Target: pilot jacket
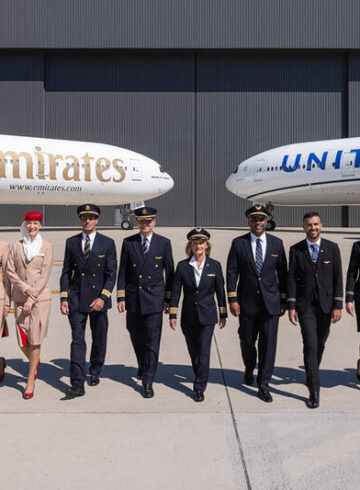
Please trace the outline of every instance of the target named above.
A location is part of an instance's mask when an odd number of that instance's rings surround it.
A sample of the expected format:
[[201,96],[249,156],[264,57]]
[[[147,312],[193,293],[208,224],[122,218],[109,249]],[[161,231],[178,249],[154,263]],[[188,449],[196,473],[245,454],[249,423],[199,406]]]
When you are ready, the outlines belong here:
[[287,283],[288,308],[297,310],[304,344],[304,360],[308,386],[311,391],[319,391],[320,386],[319,373],[319,367],[330,330],[331,316],[332,309],[341,309],[343,304],[343,285],[341,259],[338,245],[321,237],[319,253],[317,263],[312,263],[306,240],[301,241],[290,248],[289,265],[289,271]]
[[7,324],[6,320],[2,318],[2,312],[4,306],[10,306],[11,298],[11,286],[9,281],[7,277],[4,273],[9,252],[9,245],[1,239],[0,242],[0,265],[1,269],[0,290],[0,338],[8,336],[8,331]]
[[357,331],[360,331],[360,277],[359,273],[360,269],[360,241],[356,241],[353,245],[349,264],[347,272],[347,278],[345,292],[346,290],[346,302],[354,302],[357,321]]
[[[69,319],[72,331],[70,375],[72,387],[82,386],[86,379],[85,361],[86,357],[85,328],[87,317],[89,316],[92,335],[92,346],[90,358],[90,374],[99,375],[105,359],[108,322],[107,315],[107,310],[111,308],[111,295],[116,279],[116,271],[117,267],[115,243],[112,239],[96,231],[94,242],[88,259],[85,258],[82,248],[82,233],[67,239],[62,273],[60,281],[61,291],[61,301],[68,301],[69,307]],[[99,312],[90,311],[90,304],[97,298],[101,298],[105,301],[103,309]]]
[[227,318],[226,298],[224,287],[224,280],[220,262],[206,257],[199,285],[196,285],[194,269],[190,264],[190,259],[183,260],[178,263],[174,279],[170,305],[170,319],[176,319],[182,287],[184,296],[181,313],[181,326],[187,345],[195,375],[194,390],[205,391],[208,379],[210,359],[211,342],[215,325],[218,321],[217,310],[214,295],[216,294],[219,310],[220,318]]
[[279,238],[266,234],[266,253],[260,275],[257,274],[254,258],[251,246],[251,235],[248,233],[240,237],[235,238],[232,243],[227,262],[227,287],[229,303],[238,302],[240,306],[239,328],[240,344],[246,372],[250,375],[255,367],[257,355],[255,344],[259,334],[259,364],[257,380],[259,387],[266,388],[270,382],[274,366],[276,350],[278,323],[281,307],[286,305],[286,286],[287,264],[283,243]]
[[117,286],[118,301],[125,301],[127,315],[126,319],[127,325],[138,362],[139,369],[142,374],[144,384],[151,384],[155,375],[158,362],[159,348],[162,324],[162,316],[165,302],[169,302],[170,298],[174,271],[171,243],[168,239],[153,232],[148,252],[145,255],[142,248],[140,232],[123,240]]

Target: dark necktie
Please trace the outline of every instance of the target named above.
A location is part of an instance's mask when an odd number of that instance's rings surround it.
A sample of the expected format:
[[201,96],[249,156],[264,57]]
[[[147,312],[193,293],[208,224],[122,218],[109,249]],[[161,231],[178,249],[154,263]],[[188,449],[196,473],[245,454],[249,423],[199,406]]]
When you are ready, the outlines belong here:
[[262,268],[263,264],[262,245],[261,240],[262,239],[258,238],[256,240],[256,258],[255,262],[257,274],[260,275]]
[[90,255],[90,239],[89,235],[86,235],[86,238],[84,248],[84,255],[85,259],[88,259]]
[[143,246],[142,244],[144,256],[145,255],[148,253],[149,247],[149,242],[147,238],[145,237],[143,241]]
[[311,258],[312,262],[316,264],[318,259],[318,256],[319,252],[317,244],[312,244],[310,245],[311,251]]

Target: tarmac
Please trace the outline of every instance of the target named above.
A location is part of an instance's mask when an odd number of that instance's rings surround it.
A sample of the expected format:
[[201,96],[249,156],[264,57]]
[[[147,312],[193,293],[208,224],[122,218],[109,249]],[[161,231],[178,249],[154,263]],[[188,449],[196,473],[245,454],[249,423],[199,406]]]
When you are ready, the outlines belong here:
[[[0,462],[0,486],[9,490],[76,489],[178,490],[197,489],[299,490],[308,488],[350,490],[359,488],[360,472],[360,436],[359,383],[356,377],[359,340],[355,319],[343,312],[343,319],[331,328],[321,368],[321,404],[318,410],[309,410],[305,404],[308,394],[305,381],[300,330],[290,324],[286,315],[280,319],[276,364],[271,390],[274,400],[270,405],[258,399],[256,386],[249,387],[242,384],[244,370],[237,332],[238,320],[230,316],[224,329],[216,328],[212,346],[210,379],[203,403],[195,403],[192,398],[193,375],[190,360],[180,328],[175,333],[168,327],[168,319],[164,317],[159,366],[154,386],[154,399],[142,399],[141,383],[136,380],[136,361],[125,325],[125,316],[114,307],[109,314],[108,351],[100,385],[86,388],[86,396],[69,400],[63,393],[69,383],[70,326],[59,310],[59,281],[66,238],[78,232],[70,229],[50,230],[42,229],[42,236],[54,245],[54,265],[50,281],[53,299],[48,336],[42,345],[41,362],[34,398],[28,401],[21,399],[26,382],[27,365],[16,342],[13,314],[9,315],[10,337],[1,340],[0,354],[7,359],[6,377],[0,388],[0,436],[2,451]],[[233,238],[246,232],[245,228],[210,228],[213,258],[221,261],[225,273],[227,253]],[[325,229],[322,236],[338,243],[342,254],[344,281],[352,245],[360,236],[360,229]],[[158,228],[157,232],[172,239],[175,263],[184,258],[187,228]],[[278,229],[273,233],[283,239],[286,250],[305,236],[301,228]],[[123,237],[135,232],[113,229],[102,231],[115,239],[119,256]],[[11,243],[20,238],[19,231],[0,231],[0,238]],[[112,301],[116,303],[116,285]]]

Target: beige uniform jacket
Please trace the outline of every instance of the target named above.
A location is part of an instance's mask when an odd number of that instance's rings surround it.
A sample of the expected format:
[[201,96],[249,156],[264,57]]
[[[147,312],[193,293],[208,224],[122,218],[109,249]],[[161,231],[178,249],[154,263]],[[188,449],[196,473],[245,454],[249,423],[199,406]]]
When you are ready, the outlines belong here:
[[15,303],[33,302],[26,293],[30,286],[36,288],[39,292],[36,302],[48,300],[51,300],[51,291],[48,282],[52,266],[53,256],[52,245],[44,239],[39,253],[31,262],[27,263],[25,257],[23,249],[23,242],[20,240],[14,244],[10,251],[6,267],[6,274],[10,281],[13,287],[12,298]]
[[9,246],[5,241],[0,240],[0,263],[2,275],[2,280],[0,280],[0,300],[4,300],[3,305],[10,306],[11,298],[11,285],[9,280],[4,271],[8,257],[9,251]]

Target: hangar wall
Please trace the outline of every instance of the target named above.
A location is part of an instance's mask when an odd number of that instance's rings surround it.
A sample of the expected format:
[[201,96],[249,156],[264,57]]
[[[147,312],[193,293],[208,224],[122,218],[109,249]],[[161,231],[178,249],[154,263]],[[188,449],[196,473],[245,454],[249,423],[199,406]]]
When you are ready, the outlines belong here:
[[[0,54],[0,102],[3,116],[0,121],[0,132],[5,133],[103,142],[125,147],[150,156],[161,163],[174,178],[176,185],[173,191],[156,200],[162,224],[182,226],[228,226],[245,224],[243,212],[248,204],[225,191],[224,181],[239,161],[269,148],[292,142],[341,137],[360,133],[359,121],[360,61],[358,56],[329,53],[295,53],[197,52],[135,52],[94,53],[87,52],[23,53]],[[46,224],[76,224],[76,218],[68,207],[46,207]],[[299,221],[305,209],[293,207],[282,207],[275,210],[278,225],[289,226]],[[326,223],[341,226],[341,209],[337,207],[322,209]],[[2,205],[1,224],[14,224],[16,210]],[[360,211],[350,208],[350,226],[360,224]],[[113,211],[110,207],[103,217],[103,224],[113,224]]]
[[[175,178],[175,189],[152,202],[159,208],[159,222],[164,225],[245,226],[244,211],[249,204],[227,192],[223,183],[239,161],[270,148],[295,142],[360,135],[360,50],[360,30],[351,28],[360,7],[358,3],[322,0],[316,5],[305,0],[228,1],[226,9],[219,9],[220,2],[213,0],[195,2],[167,0],[127,1],[103,0],[100,12],[94,0],[65,2],[22,0],[4,1],[0,25],[0,133],[103,142],[128,148],[154,158]],[[323,207],[321,211],[327,224],[340,227],[347,220],[350,226],[360,226],[360,207]],[[46,224],[77,224],[73,206],[46,206]],[[279,226],[292,226],[301,221],[301,216],[309,207],[276,207],[276,220]],[[0,225],[10,225],[18,223],[23,207],[2,205],[0,209]],[[102,223],[113,224],[114,209],[104,209]],[[133,31],[129,31],[128,19],[132,19]],[[326,12],[326,22],[321,22],[322,15]],[[18,29],[12,29],[16,18]]]

